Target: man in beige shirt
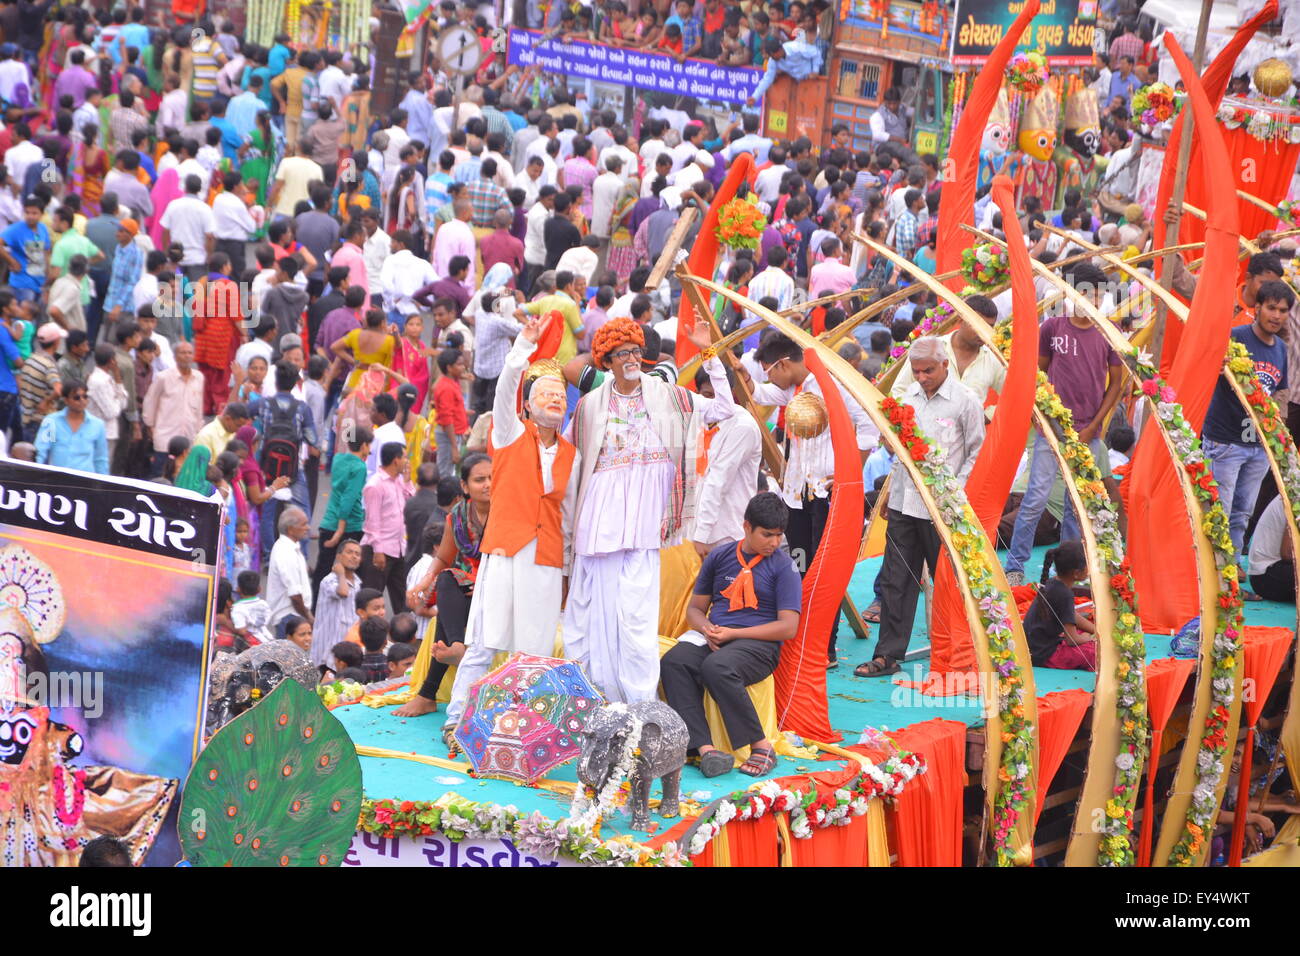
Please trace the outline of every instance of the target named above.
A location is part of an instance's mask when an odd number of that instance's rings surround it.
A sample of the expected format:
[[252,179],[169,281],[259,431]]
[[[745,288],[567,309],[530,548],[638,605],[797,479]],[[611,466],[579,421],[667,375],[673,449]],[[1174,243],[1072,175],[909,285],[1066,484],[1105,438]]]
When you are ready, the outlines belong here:
[[[956,329],[938,338],[946,344],[950,360],[949,371],[955,374],[957,381],[969,388],[984,407],[990,390],[1000,394],[1005,381],[1006,365],[982,340],[976,332],[963,322]],[[901,401],[915,380],[909,362],[903,362],[890,393],[895,400]],[[982,295],[971,295],[965,302],[992,325],[997,319],[997,310],[991,300]],[[985,419],[991,419],[994,407],[985,407]]]

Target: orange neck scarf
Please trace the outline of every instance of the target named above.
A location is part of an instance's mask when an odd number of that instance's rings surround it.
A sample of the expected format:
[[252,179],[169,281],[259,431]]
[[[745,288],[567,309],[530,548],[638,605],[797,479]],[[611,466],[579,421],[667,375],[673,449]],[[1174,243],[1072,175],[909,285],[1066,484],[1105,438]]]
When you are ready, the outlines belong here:
[[718,424],[713,424],[703,428],[698,450],[696,465],[697,476],[703,476],[706,472],[711,444],[718,430]]
[[736,555],[740,568],[736,577],[730,585],[719,593],[729,600],[729,611],[735,611],[745,608],[753,609],[758,607],[758,600],[754,586],[752,571],[763,558],[761,554],[757,555],[747,564],[744,559],[739,541],[736,547]]

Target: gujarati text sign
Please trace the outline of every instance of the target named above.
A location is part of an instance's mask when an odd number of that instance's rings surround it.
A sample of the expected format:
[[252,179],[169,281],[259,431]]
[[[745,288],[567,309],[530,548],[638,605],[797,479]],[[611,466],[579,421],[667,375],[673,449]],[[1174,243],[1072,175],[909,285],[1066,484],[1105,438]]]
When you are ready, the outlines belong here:
[[[1035,51],[1043,53],[1051,66],[1085,66],[1093,64],[1097,9],[1097,0],[1044,0],[1039,13],[1034,17],[1017,47],[1018,51]],[[1023,9],[1023,3],[994,0],[957,0],[952,30],[953,42],[950,61],[957,66],[982,65]]]

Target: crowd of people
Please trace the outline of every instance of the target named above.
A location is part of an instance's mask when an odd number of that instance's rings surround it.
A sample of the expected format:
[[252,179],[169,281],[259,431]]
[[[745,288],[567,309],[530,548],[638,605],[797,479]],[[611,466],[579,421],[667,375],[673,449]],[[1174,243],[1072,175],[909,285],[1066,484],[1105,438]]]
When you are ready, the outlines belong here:
[[[978,455],[1004,372],[975,329],[912,337],[934,298],[859,233],[933,273],[942,178],[939,157],[912,153],[899,91],[888,91],[872,124],[874,148],[853,150],[848,128],[833,127],[829,143],[767,137],[751,111],[726,124],[708,115],[653,110],[630,124],[539,75],[490,69],[458,95],[438,65],[411,78],[396,108],[371,115],[368,68],[335,50],[295,49],[283,35],[266,49],[206,20],[174,34],[147,24],[139,6],[96,16],[46,3],[0,5],[0,94],[6,112],[0,185],[0,432],[13,459],[164,483],[222,502],[225,526],[217,649],[229,652],[281,637],[299,645],[325,675],[373,683],[406,674],[423,638],[433,661],[402,716],[433,713],[443,692],[448,740],[473,682],[505,650],[576,657],[610,700],[639,701],[663,692],[688,723],[692,752],[709,774],[730,769],[702,716],[704,688],[719,702],[731,741],[752,746],[745,773],[767,773],[776,755],[743,688],[770,674],[800,615],[800,581],[821,544],[834,486],[830,434],[793,435],[784,411],[800,396],[823,396],[799,346],[718,295],[711,303],[722,333],[754,327],[733,354],[717,354],[705,323],[679,333],[680,285],[667,264],[699,234],[676,232],[684,209],[707,210],[731,162],[748,152],[756,168],[748,187],[767,223],[756,249],[726,249],[715,278],[771,310],[796,310],[817,334],[909,284],[915,293],[854,328],[837,351],[873,380],[903,342],[911,348],[891,387],[963,482]],[[768,66],[768,78],[824,51],[826,2],[752,4],[742,17],[716,0],[679,0],[665,18],[599,0],[576,19],[567,5],[528,7],[537,25],[617,43]],[[925,569],[934,568],[940,540],[920,496],[860,405],[839,385],[872,494],[892,470],[886,553],[865,620],[880,627],[860,677],[894,674],[907,656]],[[1026,621],[1036,665],[1095,668],[1088,621],[1067,612],[1064,595],[1082,579],[1076,516],[1052,502],[1057,462],[1042,440],[1028,449],[1006,522],[1009,580],[1019,585],[1033,545],[1060,531],[1055,570]],[[1136,436],[1115,353],[1086,319],[1063,310],[1042,322],[1040,363],[1098,460],[1120,467]],[[1250,581],[1272,599],[1292,585],[1287,538],[1259,495],[1267,460],[1230,391],[1219,387],[1203,435],[1239,552],[1259,510]],[[1146,247],[1152,228],[1137,205],[1115,211],[1069,188],[1059,211],[1024,197],[1020,219],[1032,256],[1048,264],[1092,241]],[[1235,331],[1269,391],[1286,390],[1294,296],[1272,251],[1251,258]],[[1113,47],[1104,151],[1128,149],[1129,51]],[[1103,310],[1126,292],[1086,260],[1065,277]],[[674,355],[679,334],[705,353],[692,388],[679,387]],[[1010,315],[1010,293],[966,299],[989,325]],[[779,481],[762,459],[765,427],[787,459]],[[1003,221],[983,190],[977,221],[1000,236]],[[476,5],[441,4],[446,20],[475,23]],[[661,661],[658,640],[667,626],[680,641]],[[531,362],[546,337],[556,336],[553,360]],[[826,665],[838,666],[834,623]],[[745,404],[776,409],[761,422]]]

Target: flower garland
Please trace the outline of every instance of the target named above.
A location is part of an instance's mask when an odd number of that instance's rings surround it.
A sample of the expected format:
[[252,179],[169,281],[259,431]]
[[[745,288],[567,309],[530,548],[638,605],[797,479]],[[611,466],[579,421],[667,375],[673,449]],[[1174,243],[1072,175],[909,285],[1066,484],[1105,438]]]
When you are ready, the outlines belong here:
[[591,786],[581,785],[575,789],[567,822],[571,826],[587,831],[592,830],[604,817],[625,804],[630,794],[630,781],[636,760],[640,754],[639,745],[643,729],[643,723],[630,712],[625,704],[615,703],[607,707],[611,712],[626,715],[631,725],[620,753],[618,761],[598,794]]
[[[69,768],[57,764],[52,774],[54,809],[56,820],[64,830],[72,830],[81,820],[84,808],[86,788],[85,784],[86,772],[81,768]],[[67,779],[72,778],[72,798],[70,804],[67,795]]]
[[588,830],[573,826],[566,820],[552,821],[538,810],[526,815],[514,806],[475,802],[449,794],[436,803],[426,801],[362,800],[359,829],[386,837],[440,835],[455,843],[468,839],[509,839],[522,852],[548,859],[565,858],[594,866],[690,866],[677,844],[670,842],[657,849],[620,839],[601,841]]
[[1015,53],[1007,65],[1007,81],[1012,88],[1030,98],[1036,96],[1048,80],[1049,73],[1046,58],[1037,51]]
[[1013,632],[1004,592],[996,585],[984,551],[986,541],[982,528],[969,508],[963,489],[941,458],[932,454],[932,446],[915,427],[914,409],[886,396],[879,406],[917,467],[936,504],[939,520],[949,527],[970,593],[981,614],[981,620],[988,640],[990,657],[998,680],[997,708],[1001,724],[1002,758],[997,774],[1000,785],[994,797],[994,844],[998,865],[1012,865],[1016,854],[1011,835],[1022,813],[1028,808],[1030,776],[1035,728],[1026,715],[1024,681],[1015,657]]
[[1262,141],[1282,140],[1288,143],[1300,143],[1300,116],[1292,112],[1271,111],[1264,107],[1252,107],[1239,103],[1223,102],[1215,117],[1228,129],[1235,129],[1244,126],[1248,135]]
[[[1211,651],[1211,707],[1200,740],[1196,766],[1197,781],[1187,813],[1184,831],[1168,858],[1171,865],[1192,866],[1211,833],[1218,808],[1217,789],[1226,771],[1229,743],[1226,736],[1234,694],[1235,671],[1241,650],[1242,604],[1235,551],[1229,535],[1228,520],[1198,438],[1185,417],[1172,389],[1162,380],[1146,354],[1135,354],[1134,365],[1142,393],[1149,399],[1191,481],[1193,493],[1201,508],[1201,527],[1211,545],[1219,575],[1218,611]],[[1240,375],[1240,364],[1236,369],[1229,360],[1229,371]]]
[[1153,127],[1172,118],[1178,111],[1181,103],[1176,102],[1175,92],[1168,84],[1157,82],[1140,88],[1133,93],[1130,103],[1131,115],[1138,117],[1145,126]]
[[768,221],[755,203],[745,199],[736,198],[729,201],[719,209],[715,231],[715,235],[720,243],[734,249],[758,249]]
[[[921,318],[915,325],[905,342],[893,345],[886,359],[882,364],[875,381],[879,382],[884,373],[900,358],[907,354],[910,344],[917,339],[935,332],[945,323],[956,315],[955,309],[946,300],[925,311]],[[965,295],[975,290],[966,290]]]
[[1278,204],[1279,219],[1288,226],[1293,228],[1300,225],[1300,201],[1294,202],[1290,200],[1284,200]]
[[995,290],[1009,281],[1009,259],[1004,247],[990,243],[981,243],[963,250],[961,271],[963,275],[973,288],[971,291],[985,293]]

